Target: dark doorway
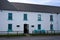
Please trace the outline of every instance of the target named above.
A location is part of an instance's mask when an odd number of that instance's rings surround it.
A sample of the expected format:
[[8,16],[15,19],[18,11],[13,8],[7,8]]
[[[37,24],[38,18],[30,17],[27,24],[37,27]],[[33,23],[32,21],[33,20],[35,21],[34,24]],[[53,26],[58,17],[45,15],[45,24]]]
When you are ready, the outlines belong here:
[[29,25],[28,24],[24,24],[24,33],[29,33]]

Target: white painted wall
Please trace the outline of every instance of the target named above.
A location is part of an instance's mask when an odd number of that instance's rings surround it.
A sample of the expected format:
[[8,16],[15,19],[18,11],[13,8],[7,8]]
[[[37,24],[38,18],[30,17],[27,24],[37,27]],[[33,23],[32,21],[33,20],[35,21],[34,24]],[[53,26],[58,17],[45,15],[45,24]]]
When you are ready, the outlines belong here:
[[57,17],[58,21],[57,24],[59,25],[57,26],[59,31],[60,29],[60,14],[58,14],[58,19]]
[[[24,31],[24,26],[25,22],[27,24],[29,24],[29,33],[32,33],[33,30],[38,30],[38,24],[41,24],[41,30],[50,30],[50,23],[51,25],[50,19],[50,15],[53,15],[53,22],[52,23],[54,27],[54,30],[60,30],[60,26],[59,28],[60,24],[60,18],[59,20],[60,14],[57,16],[57,14],[49,13],[45,13],[33,12],[28,12],[16,11],[7,11],[3,10],[1,11],[0,9],[0,31],[7,31],[8,29],[8,24],[10,24],[11,23],[13,27],[12,26],[13,31],[20,31]],[[13,13],[13,20],[8,20],[8,13]],[[28,21],[24,21],[23,18],[24,13],[25,15],[26,13],[28,17]],[[41,14],[42,21],[38,21],[38,14]],[[15,27],[18,25],[20,25],[20,27]],[[34,27],[31,27],[31,25],[34,25]],[[57,23],[58,20],[58,24]],[[57,18],[58,16],[58,19]],[[22,33],[23,33],[24,32],[22,32]]]

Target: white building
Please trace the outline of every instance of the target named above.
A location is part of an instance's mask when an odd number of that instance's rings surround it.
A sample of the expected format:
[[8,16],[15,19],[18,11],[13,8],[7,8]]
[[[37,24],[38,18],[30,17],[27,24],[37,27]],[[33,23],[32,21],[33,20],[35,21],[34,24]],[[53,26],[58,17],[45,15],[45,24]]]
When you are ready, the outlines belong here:
[[60,11],[60,7],[51,6],[43,5],[30,4],[20,3],[13,3],[9,2],[6,0],[0,0],[0,31],[4,31],[11,32],[16,31],[20,31],[20,33],[31,33],[35,30],[46,30],[44,31],[49,30],[53,30],[51,31],[56,30],[60,30],[60,13],[59,15]]

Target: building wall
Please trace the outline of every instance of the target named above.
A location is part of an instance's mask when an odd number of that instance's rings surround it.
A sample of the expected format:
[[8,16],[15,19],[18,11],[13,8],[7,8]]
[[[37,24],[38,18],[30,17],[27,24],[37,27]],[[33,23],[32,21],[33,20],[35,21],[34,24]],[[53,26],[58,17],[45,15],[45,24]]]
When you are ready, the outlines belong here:
[[56,29],[60,30],[60,15],[59,13],[57,18],[58,20],[57,25],[58,23],[57,27],[59,28]]
[[[50,25],[52,22],[54,29],[55,30],[60,30],[60,26],[59,28],[60,24],[60,18],[59,20],[60,14],[59,15],[52,13],[46,13],[34,12],[29,12],[17,11],[7,11],[3,10],[1,11],[0,9],[0,31],[8,31],[8,24],[12,24],[12,30],[15,31],[22,31],[23,34],[24,28],[24,24],[29,24],[29,33],[32,33],[33,30],[38,30],[38,24],[41,24],[41,30],[50,30]],[[12,14],[13,16],[13,20],[8,20],[8,13],[14,13]],[[23,18],[24,16],[22,15],[27,14],[27,16],[28,20],[26,21],[23,20]],[[43,20],[39,21],[38,20],[38,14],[41,14],[41,19]],[[53,15],[53,22],[50,21],[50,15]],[[18,25],[20,25],[20,27],[15,27]],[[30,27],[33,25],[34,25],[34,27]]]

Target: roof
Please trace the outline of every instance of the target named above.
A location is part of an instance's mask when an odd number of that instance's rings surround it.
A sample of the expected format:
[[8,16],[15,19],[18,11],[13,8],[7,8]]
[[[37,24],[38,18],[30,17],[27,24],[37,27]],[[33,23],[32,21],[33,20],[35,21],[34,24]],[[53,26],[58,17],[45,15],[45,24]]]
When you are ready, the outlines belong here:
[[58,13],[56,12],[60,13],[60,7],[51,6],[43,5],[39,5],[31,4],[19,3],[11,3],[19,10],[25,11],[38,12],[45,12],[54,13]]
[[0,0],[0,10],[16,10],[16,8],[10,3],[6,0]]
[[16,2],[12,3],[14,2],[9,2],[6,0],[0,0],[0,10],[9,10],[18,11],[22,11],[35,12],[41,12],[54,13],[60,13],[60,7],[54,6],[42,5],[33,4],[21,3],[14,3]]

